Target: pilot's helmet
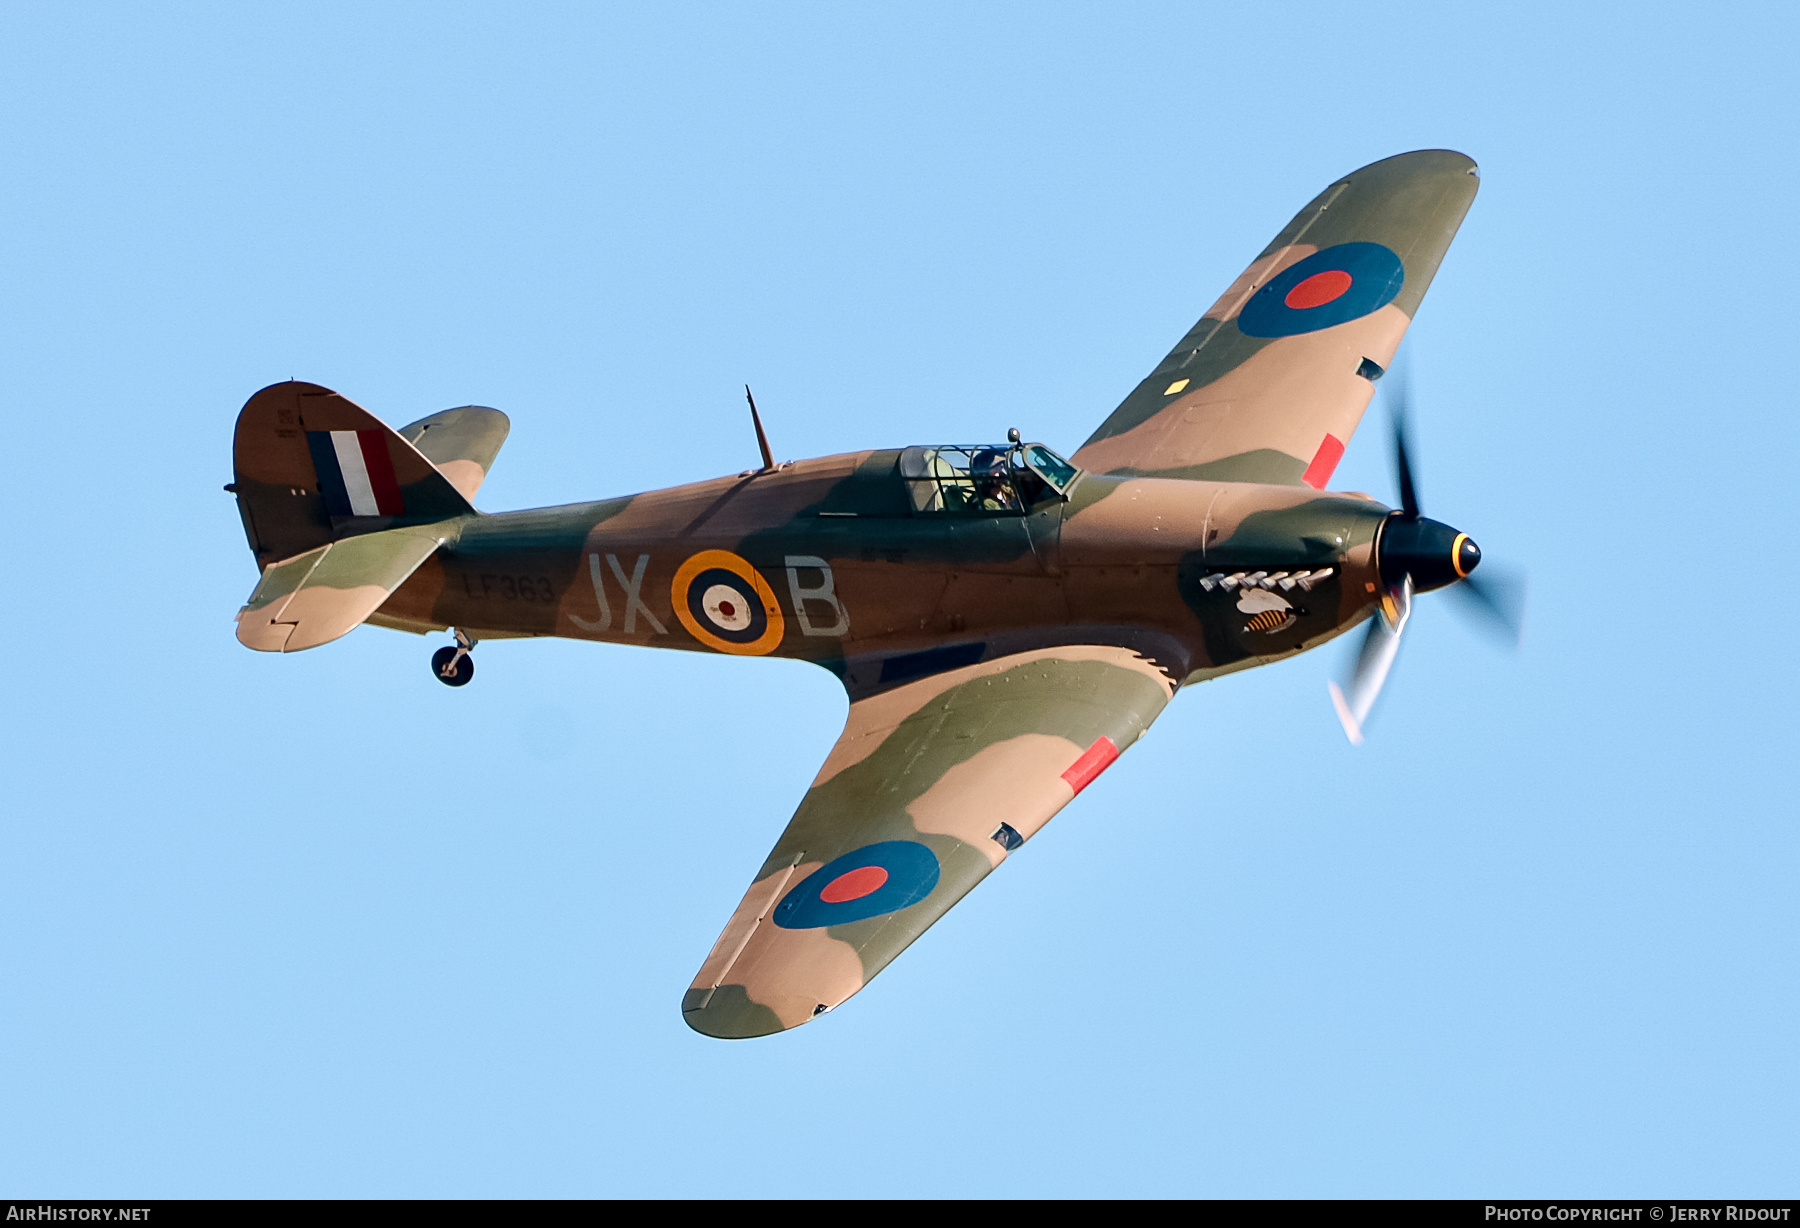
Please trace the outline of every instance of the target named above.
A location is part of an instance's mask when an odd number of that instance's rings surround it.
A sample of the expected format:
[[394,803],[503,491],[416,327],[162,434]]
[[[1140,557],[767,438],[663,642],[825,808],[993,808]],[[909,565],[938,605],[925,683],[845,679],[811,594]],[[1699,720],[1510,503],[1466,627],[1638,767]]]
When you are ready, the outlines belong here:
[[971,465],[971,472],[976,475],[985,476],[1006,476],[1008,465],[1005,452],[990,447],[976,452]]

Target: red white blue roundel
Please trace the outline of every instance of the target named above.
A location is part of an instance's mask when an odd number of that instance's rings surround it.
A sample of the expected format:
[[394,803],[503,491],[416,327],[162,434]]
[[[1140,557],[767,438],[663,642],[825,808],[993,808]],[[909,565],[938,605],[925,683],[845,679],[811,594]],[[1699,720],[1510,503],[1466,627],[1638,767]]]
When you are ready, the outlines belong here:
[[1405,269],[1399,257],[1387,247],[1373,242],[1350,242],[1323,249],[1289,267],[1250,297],[1238,314],[1239,331],[1251,337],[1272,338],[1309,333],[1366,316],[1395,299],[1404,283]]
[[780,928],[801,929],[846,924],[898,911],[924,900],[938,884],[941,865],[930,847],[914,841],[886,841],[863,847],[829,862],[788,892],[772,912],[772,919]]
[[786,624],[774,594],[767,582],[747,560],[727,550],[705,550],[688,557],[677,570],[671,586],[671,600],[678,619],[698,641],[718,651],[747,655],[764,655],[776,649],[783,637]]

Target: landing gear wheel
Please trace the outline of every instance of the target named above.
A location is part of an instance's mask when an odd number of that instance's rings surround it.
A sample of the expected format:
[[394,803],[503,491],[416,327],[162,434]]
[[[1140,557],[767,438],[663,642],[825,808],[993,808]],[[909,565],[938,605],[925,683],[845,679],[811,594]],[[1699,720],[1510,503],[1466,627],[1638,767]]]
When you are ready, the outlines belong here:
[[448,686],[457,687],[465,685],[472,680],[474,673],[474,661],[465,648],[446,646],[434,653],[431,661],[433,674],[441,682]]

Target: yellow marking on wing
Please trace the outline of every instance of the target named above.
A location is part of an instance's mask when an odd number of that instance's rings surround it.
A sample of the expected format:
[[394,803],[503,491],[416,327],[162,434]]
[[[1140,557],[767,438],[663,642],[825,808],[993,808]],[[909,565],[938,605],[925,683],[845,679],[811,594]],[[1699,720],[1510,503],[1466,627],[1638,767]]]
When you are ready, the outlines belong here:
[[1190,381],[1186,378],[1172,382],[1165,390],[1163,396],[1170,396],[1180,392],[1187,387]]

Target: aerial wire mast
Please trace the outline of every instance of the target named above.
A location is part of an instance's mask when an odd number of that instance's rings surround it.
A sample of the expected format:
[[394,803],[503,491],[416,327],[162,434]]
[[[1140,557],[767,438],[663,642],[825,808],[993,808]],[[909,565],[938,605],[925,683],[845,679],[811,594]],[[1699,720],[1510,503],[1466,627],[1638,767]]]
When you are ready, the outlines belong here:
[[760,473],[771,473],[776,471],[776,466],[772,458],[772,453],[750,386],[746,383],[745,391],[763,464]]

